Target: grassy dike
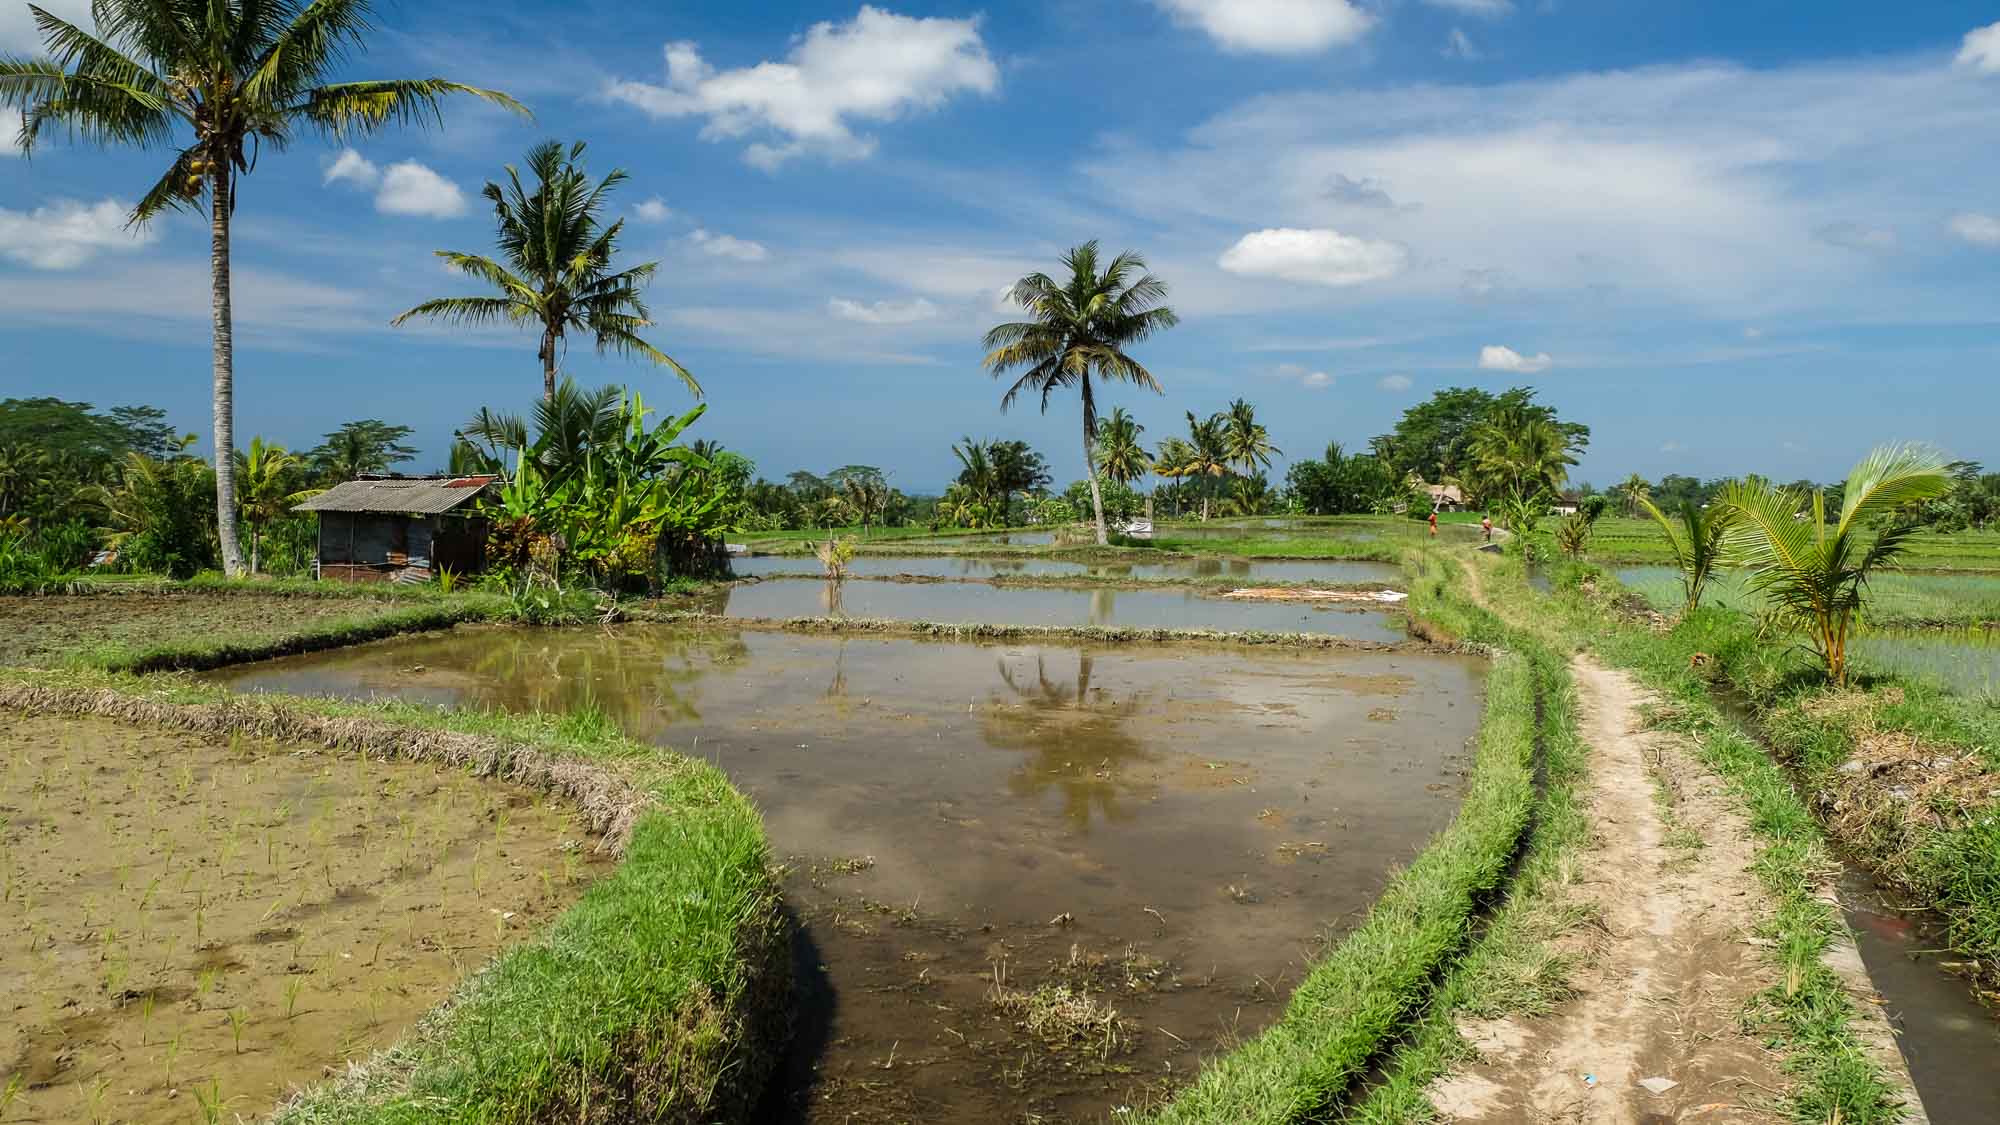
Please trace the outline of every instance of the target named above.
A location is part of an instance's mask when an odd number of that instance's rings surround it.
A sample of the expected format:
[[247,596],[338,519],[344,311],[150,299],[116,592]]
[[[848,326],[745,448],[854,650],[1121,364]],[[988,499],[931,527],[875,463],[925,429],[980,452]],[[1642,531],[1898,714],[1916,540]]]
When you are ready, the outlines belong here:
[[1277,1023],[1226,1056],[1213,1061],[1171,1101],[1145,1116],[1156,1125],[1187,1123],[1283,1123],[1325,1119],[1334,1114],[1389,1047],[1426,1025],[1434,1001],[1489,943],[1488,912],[1511,900],[1510,883],[1532,868],[1538,824],[1567,822],[1572,763],[1565,756],[1546,777],[1553,800],[1537,801],[1538,746],[1552,744],[1547,731],[1572,724],[1565,675],[1549,654],[1499,626],[1489,613],[1452,598],[1445,576],[1456,563],[1426,555],[1411,559],[1413,612],[1425,617],[1433,633],[1493,646],[1494,663],[1486,683],[1487,701],[1467,795],[1457,817],[1410,866],[1395,875],[1364,921],[1306,974]]
[[278,697],[241,698],[200,685],[91,672],[0,670],[0,708],[51,714],[88,714],[205,734],[242,733],[351,753],[426,759],[545,788],[578,806],[623,861],[543,934],[511,949],[471,977],[396,1046],[280,1107],[273,1120],[291,1125],[636,1120],[701,1123],[746,1120],[788,1034],[789,940],[759,815],[716,768],[628,741],[601,715],[517,716]]
[[1722,780],[1748,817],[1758,845],[1753,871],[1771,895],[1772,918],[1762,937],[1784,983],[1760,997],[1746,1018],[1765,1035],[1796,1081],[1784,1100],[1794,1120],[1862,1125],[1899,1121],[1903,1116],[1892,1086],[1856,1036],[1854,1003],[1837,973],[1827,965],[1827,953],[1844,933],[1844,922],[1823,892],[1834,862],[1809,808],[1783,766],[1718,709],[1696,652],[1712,657],[1713,627],[1700,616],[1668,633],[1656,633],[1617,614],[1604,584],[1591,593],[1578,580],[1590,571],[1568,567],[1558,576],[1556,596],[1539,596],[1526,588],[1518,564],[1509,560],[1488,583],[1496,597],[1520,599],[1551,638],[1576,648],[1587,648],[1610,664],[1629,670],[1665,700],[1650,721],[1685,736],[1702,764]]

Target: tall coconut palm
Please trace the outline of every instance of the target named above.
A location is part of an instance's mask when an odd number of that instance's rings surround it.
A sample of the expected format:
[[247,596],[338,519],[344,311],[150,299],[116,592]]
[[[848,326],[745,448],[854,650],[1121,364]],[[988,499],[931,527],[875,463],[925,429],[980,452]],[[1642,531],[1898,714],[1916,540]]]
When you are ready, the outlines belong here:
[[444,98],[463,92],[526,113],[510,96],[437,78],[327,82],[344,57],[365,47],[373,16],[368,0],[93,0],[94,34],[30,4],[48,58],[0,58],[0,106],[22,110],[18,145],[27,154],[46,129],[100,143],[171,149],[174,155],[164,175],[140,198],[127,223],[138,228],[169,208],[199,210],[205,198],[210,219],[213,407],[218,530],[223,564],[230,576],[241,575],[233,434],[233,325],[230,242],[238,179],[252,170],[260,152],[283,150],[303,132],[344,139],[394,123],[441,121]]
[[1105,477],[1121,484],[1129,484],[1152,470],[1153,462],[1139,440],[1145,428],[1133,419],[1123,407],[1116,407],[1100,428],[1098,443],[1099,466]]
[[1099,270],[1099,244],[1093,240],[1070,250],[1063,258],[1064,277],[1060,281],[1041,272],[1022,277],[1007,294],[1031,319],[997,325],[984,337],[985,366],[996,378],[1018,368],[1026,368],[1002,398],[1003,412],[1024,392],[1039,393],[1044,413],[1054,391],[1075,385],[1081,398],[1084,453],[1099,546],[1108,544],[1096,456],[1097,412],[1093,379],[1129,382],[1160,393],[1159,381],[1125,349],[1179,322],[1174,312],[1164,304],[1168,287],[1147,271],[1144,259],[1130,250],[1119,254]]
[[1227,411],[1222,416],[1224,441],[1231,462],[1242,467],[1245,476],[1252,474],[1261,468],[1268,468],[1273,454],[1283,454],[1270,440],[1265,426],[1256,421],[1254,406],[1239,397],[1231,403]]
[[1698,609],[1707,583],[1722,557],[1728,532],[1737,515],[1736,509],[1720,504],[1705,508],[1691,499],[1683,499],[1671,518],[1642,491],[1636,495],[1637,502],[1664,532],[1682,577],[1684,614]]
[[1892,518],[1900,506],[1944,496],[1952,484],[1948,462],[1934,450],[1916,446],[1883,446],[1876,449],[1853,467],[1842,492],[1838,520],[1827,520],[1827,491],[1815,488],[1809,495],[1761,481],[1735,481],[1724,488],[1718,501],[1738,513],[1726,540],[1732,554],[1751,570],[1751,587],[1806,633],[1830,680],[1843,686],[1848,676],[1847,645],[1871,572],[1898,556],[1916,525],[1901,521],[1881,527],[1870,540],[1864,540],[1863,526],[1880,518]]
[[1501,407],[1476,429],[1469,444],[1475,471],[1467,476],[1480,496],[1528,495],[1542,491],[1556,491],[1567,479],[1568,467],[1576,464],[1567,435],[1551,421],[1515,407]]
[[1629,475],[1627,479],[1616,487],[1616,491],[1623,497],[1628,517],[1637,518],[1643,507],[1650,498],[1650,485],[1644,477],[1635,472]]
[[515,166],[506,165],[507,186],[488,181],[482,193],[493,204],[501,259],[447,250],[434,252],[457,270],[496,289],[499,295],[440,298],[428,301],[394,318],[394,326],[419,317],[461,324],[511,323],[538,328],[544,399],[556,397],[559,359],[571,331],[589,335],[599,353],[634,355],[671,370],[697,398],[702,392],[699,383],[682,365],[637,335],[652,323],[641,293],[656,271],[657,261],[615,271],[611,266],[624,220],[602,225],[600,217],[609,193],[628,177],[618,169],[592,185],[581,163],[586,147],[581,141],[566,149],[553,139],[532,147],[525,162],[536,187],[527,191]]

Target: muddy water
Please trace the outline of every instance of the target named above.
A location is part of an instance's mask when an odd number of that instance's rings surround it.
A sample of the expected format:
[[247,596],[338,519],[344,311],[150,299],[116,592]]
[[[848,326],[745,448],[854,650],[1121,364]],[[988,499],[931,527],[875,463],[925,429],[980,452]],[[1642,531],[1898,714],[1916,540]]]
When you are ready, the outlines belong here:
[[360,760],[252,741],[221,742],[88,719],[8,716],[0,720],[0,874],[7,904],[0,911],[0,1090],[18,1078],[15,1099],[0,1096],[0,1122],[179,1122],[258,1118],[290,1091],[389,1044],[471,970],[549,922],[597,874],[584,827],[539,794],[419,764]]
[[[1149,580],[1230,578],[1251,582],[1320,582],[1341,584],[1375,582],[1400,586],[1404,576],[1396,564],[1359,561],[1319,560],[1257,560],[1205,558],[1131,564],[1096,564],[1044,559],[996,559],[976,556],[936,557],[859,556],[847,564],[850,575],[858,577],[918,576],[925,577],[987,579],[999,577],[1061,578],[1078,576]],[[738,576],[817,575],[820,564],[810,556],[761,556],[732,559],[732,568]]]
[[827,616],[963,623],[1077,626],[1121,626],[1216,630],[1320,633],[1387,643],[1407,640],[1399,618],[1384,612],[1301,602],[1255,602],[1227,600],[1191,589],[1136,590],[999,587],[977,583],[917,584],[782,578],[725,588],[705,597],[704,608],[727,616],[762,619]]
[[1480,709],[1482,666],[1471,659],[1377,652],[1247,653],[1227,649],[992,645],[643,627],[612,632],[471,630],[279,661],[216,675],[239,689],[394,695],[456,705],[554,710],[593,702],[637,734],[717,762],[760,804],[777,853],[792,858],[786,894],[806,922],[809,1003],[798,1061],[767,1119],[819,1122],[1101,1120],[1185,1080],[1205,1057],[1274,1020],[1322,935],[1341,933],[1375,898],[1391,866],[1409,860],[1454,811]]

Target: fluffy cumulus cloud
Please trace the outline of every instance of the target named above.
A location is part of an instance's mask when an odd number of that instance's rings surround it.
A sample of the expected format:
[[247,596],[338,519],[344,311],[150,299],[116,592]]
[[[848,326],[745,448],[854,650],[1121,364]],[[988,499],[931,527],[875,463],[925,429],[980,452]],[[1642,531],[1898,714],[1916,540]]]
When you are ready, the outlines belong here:
[[1522,354],[1509,347],[1500,345],[1486,345],[1481,348],[1477,364],[1480,369],[1522,374],[1532,374],[1545,371],[1553,365],[1552,357],[1545,352],[1530,356]]
[[1965,35],[1956,60],[1958,65],[1970,68],[1981,73],[1992,74],[2000,73],[2000,20],[1992,24],[1973,30]]
[[763,244],[722,233],[712,232],[704,228],[697,228],[688,235],[689,242],[702,253],[709,256],[747,263],[763,262],[769,258],[769,251]]
[[1330,229],[1271,228],[1248,233],[1222,254],[1217,263],[1230,273],[1333,286],[1347,286],[1393,277],[1407,267],[1408,251],[1396,243],[1358,238]]
[[1180,23],[1200,29],[1227,50],[1276,54],[1304,54],[1354,42],[1365,35],[1375,22],[1373,17],[1349,0],[1155,0]]
[[937,318],[939,310],[936,305],[923,297],[901,302],[885,300],[868,303],[837,297],[828,300],[828,311],[837,318],[858,323],[874,325],[905,325]]
[[1282,363],[1276,369],[1276,374],[1283,378],[1294,380],[1307,389],[1323,389],[1331,384],[1333,377],[1323,370],[1314,370],[1295,363]]
[[1384,391],[1399,393],[1407,391],[1412,387],[1413,382],[1410,376],[1402,374],[1390,374],[1378,379],[1378,388]]
[[1974,245],[1986,247],[2000,247],[2000,217],[1979,213],[1966,212],[1955,215],[1948,221],[1948,228],[1956,237]]
[[414,160],[398,162],[382,169],[352,149],[344,149],[323,172],[323,184],[342,183],[373,192],[376,210],[386,214],[452,219],[465,213],[466,201],[463,191],[454,183],[428,167]]
[[131,250],[155,240],[156,234],[151,227],[134,232],[126,229],[126,220],[132,205],[112,198],[93,204],[61,199],[27,213],[0,208],[0,254],[11,260],[40,270],[68,270],[84,265],[103,252]]
[[636,217],[645,222],[652,223],[664,222],[672,216],[672,212],[663,199],[656,195],[645,200],[636,205],[633,210]]
[[757,136],[745,149],[745,159],[768,171],[801,154],[817,153],[841,160],[865,157],[876,151],[877,139],[856,131],[853,123],[891,121],[915,112],[937,109],[956,94],[993,92],[999,85],[999,70],[985,47],[976,20],[910,17],[864,5],[851,22],[813,24],[783,61],[768,61],[749,67],[719,71],[704,59],[695,43],[678,41],[665,47],[666,83],[619,81],[608,87],[608,95],[658,118],[702,117],[704,139],[721,140]]

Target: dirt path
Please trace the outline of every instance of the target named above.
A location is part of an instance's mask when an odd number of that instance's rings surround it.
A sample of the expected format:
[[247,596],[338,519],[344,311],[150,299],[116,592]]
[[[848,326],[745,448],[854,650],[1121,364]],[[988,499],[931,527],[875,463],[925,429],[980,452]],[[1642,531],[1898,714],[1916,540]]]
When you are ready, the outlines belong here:
[[1775,1093],[1785,1085],[1774,1058],[1740,1028],[1749,997],[1776,983],[1773,969],[1753,943],[1764,900],[1749,867],[1755,851],[1750,828],[1717,783],[1690,760],[1674,736],[1640,729],[1645,692],[1628,676],[1580,656],[1573,663],[1584,734],[1593,754],[1585,794],[1596,838],[1579,858],[1577,893],[1592,906],[1603,925],[1567,939],[1580,964],[1572,982],[1577,994],[1546,1018],[1472,1023],[1463,1029],[1480,1057],[1433,1089],[1433,1099],[1448,1121],[1490,1123],[1776,1122]]

